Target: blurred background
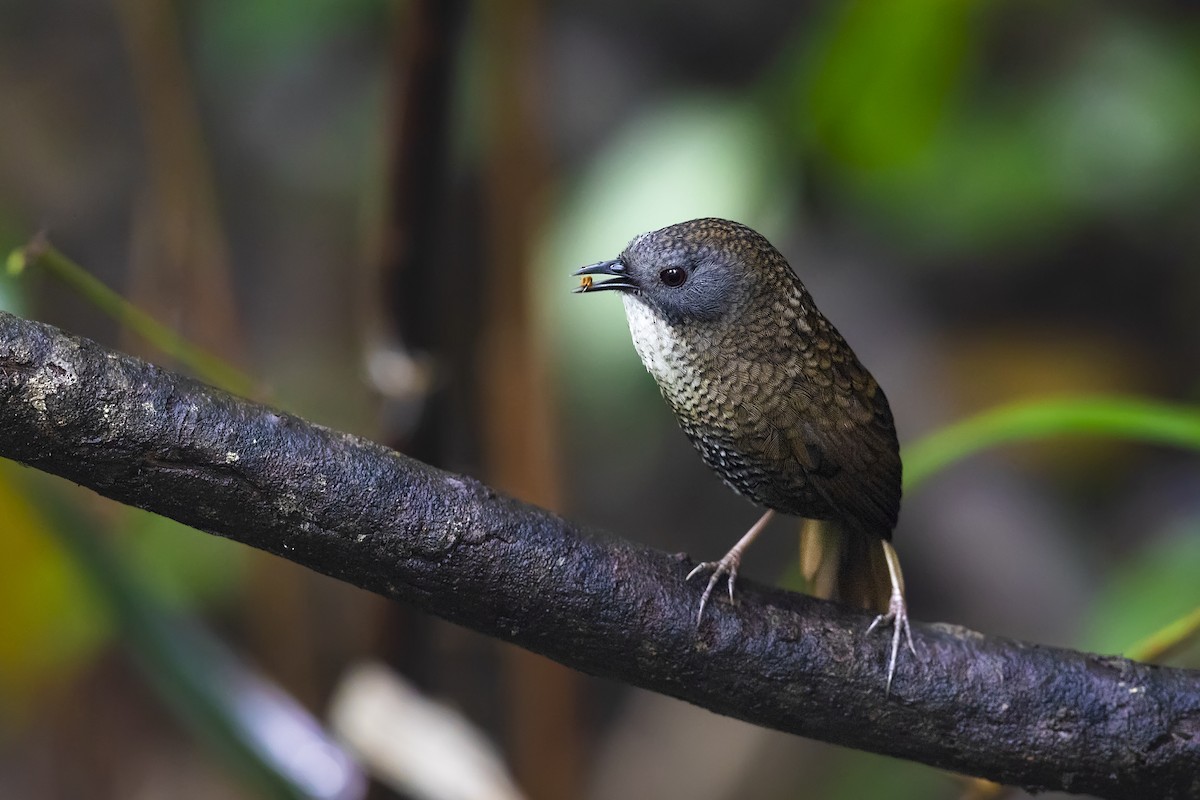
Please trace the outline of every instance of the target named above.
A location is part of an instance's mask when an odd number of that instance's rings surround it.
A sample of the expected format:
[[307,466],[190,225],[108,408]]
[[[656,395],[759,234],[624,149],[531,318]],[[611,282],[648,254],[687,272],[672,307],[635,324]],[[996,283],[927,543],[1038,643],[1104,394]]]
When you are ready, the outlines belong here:
[[[572,296],[571,269],[616,255],[636,233],[697,216],[725,216],[755,226],[778,246],[890,396],[903,446],[971,413],[1018,399],[1115,392],[1196,404],[1200,387],[1200,16],[1187,2],[609,2],[112,0],[0,1],[0,245],[6,253],[44,228],[58,248],[155,318],[253,377],[253,396],[327,425],[362,434],[598,527],[665,549],[716,558],[758,517],[698,460],[634,354],[617,298]],[[567,669],[246,548],[113,503],[6,461],[0,479],[0,796],[15,798],[813,798],[993,796],[936,770],[780,735]],[[1132,442],[1071,439],[998,449],[960,463],[906,496],[897,535],[914,617],[1054,645],[1121,651],[1200,604],[1200,457]],[[0,306],[176,368],[52,273],[0,277]],[[770,583],[796,568],[795,522],[781,520],[748,554],[742,575]],[[1195,646],[1169,663],[1200,666]]]

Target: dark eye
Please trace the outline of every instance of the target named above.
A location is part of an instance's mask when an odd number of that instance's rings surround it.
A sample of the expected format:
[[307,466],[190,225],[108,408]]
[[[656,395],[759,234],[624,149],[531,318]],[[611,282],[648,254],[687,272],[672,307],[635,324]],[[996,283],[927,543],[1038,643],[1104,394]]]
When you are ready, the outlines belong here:
[[660,279],[667,287],[677,287],[683,284],[687,278],[687,274],[685,270],[679,267],[671,267],[660,271]]

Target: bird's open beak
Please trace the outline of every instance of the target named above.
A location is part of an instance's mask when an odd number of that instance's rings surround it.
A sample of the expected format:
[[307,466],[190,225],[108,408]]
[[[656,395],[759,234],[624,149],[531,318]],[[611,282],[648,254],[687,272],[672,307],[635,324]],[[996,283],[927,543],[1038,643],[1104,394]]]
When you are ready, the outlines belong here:
[[[574,289],[574,293],[609,290],[622,290],[626,291],[638,289],[629,277],[625,266],[618,258],[584,267],[572,273],[573,276],[579,276],[583,278],[582,284]],[[593,282],[592,275],[601,275],[614,276],[610,279],[600,282]]]

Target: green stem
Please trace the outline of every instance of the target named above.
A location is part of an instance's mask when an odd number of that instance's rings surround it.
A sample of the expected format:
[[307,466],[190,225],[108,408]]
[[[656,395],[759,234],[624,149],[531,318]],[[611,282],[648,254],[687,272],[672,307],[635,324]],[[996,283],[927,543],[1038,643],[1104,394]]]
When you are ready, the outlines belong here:
[[56,249],[44,236],[40,235],[29,244],[12,252],[7,259],[7,272],[17,275],[34,265],[43,268],[82,295],[109,316],[184,366],[201,379],[235,394],[250,396],[254,395],[255,383],[251,378],[210,353],[193,345],[169,328],[159,323]]
[[1129,658],[1140,661],[1158,662],[1173,652],[1181,648],[1200,634],[1200,606],[1147,637],[1125,652]]
[[1200,450],[1200,409],[1128,397],[1094,396],[1022,402],[993,409],[936,431],[906,448],[904,455],[905,489],[910,491],[937,472],[953,463],[979,451],[1001,444],[1059,436],[1098,435],[1110,438],[1127,438]]

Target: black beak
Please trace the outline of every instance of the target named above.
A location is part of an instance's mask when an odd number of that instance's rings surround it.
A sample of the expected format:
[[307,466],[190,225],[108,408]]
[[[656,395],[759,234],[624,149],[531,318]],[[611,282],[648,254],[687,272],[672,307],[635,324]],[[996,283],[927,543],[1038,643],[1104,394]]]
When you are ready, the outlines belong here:
[[[614,290],[630,291],[639,288],[628,276],[625,265],[618,258],[584,267],[572,273],[573,276],[583,276],[583,282],[572,291],[576,293],[593,291]],[[591,278],[594,275],[604,275],[613,276],[610,280],[594,283]]]

